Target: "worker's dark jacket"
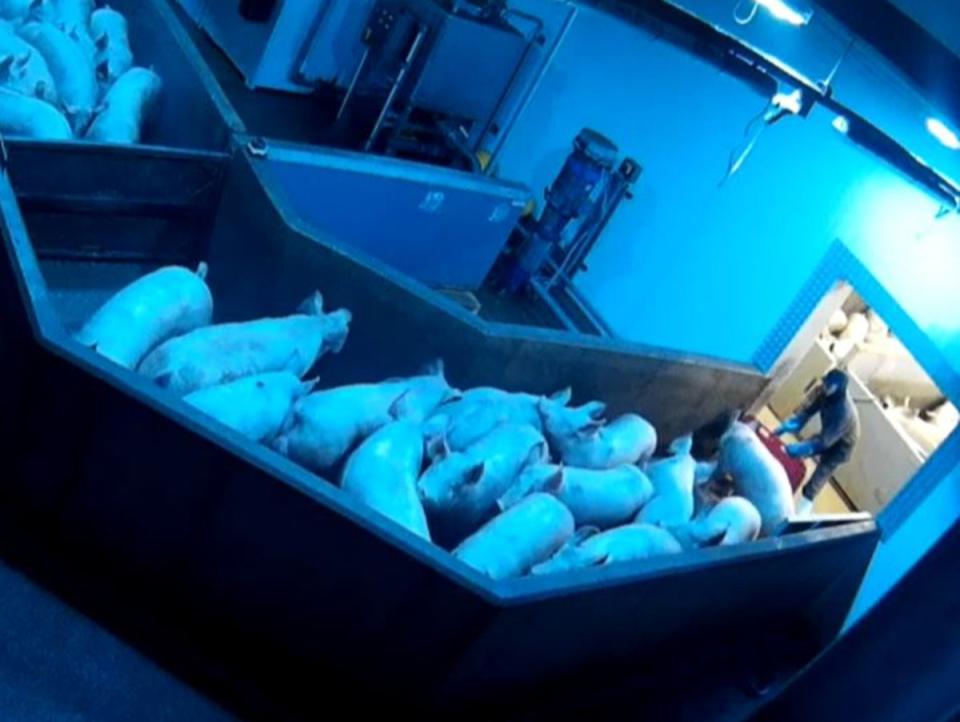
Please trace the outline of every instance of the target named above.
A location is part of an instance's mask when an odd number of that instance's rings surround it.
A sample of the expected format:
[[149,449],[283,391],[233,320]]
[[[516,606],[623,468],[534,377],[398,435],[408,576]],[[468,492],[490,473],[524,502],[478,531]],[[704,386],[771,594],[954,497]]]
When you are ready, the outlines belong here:
[[813,447],[813,455],[819,455],[843,463],[849,460],[860,436],[860,423],[857,410],[848,390],[844,389],[829,396],[822,394],[797,414],[804,426],[815,414],[820,414],[821,430],[819,435],[809,440]]

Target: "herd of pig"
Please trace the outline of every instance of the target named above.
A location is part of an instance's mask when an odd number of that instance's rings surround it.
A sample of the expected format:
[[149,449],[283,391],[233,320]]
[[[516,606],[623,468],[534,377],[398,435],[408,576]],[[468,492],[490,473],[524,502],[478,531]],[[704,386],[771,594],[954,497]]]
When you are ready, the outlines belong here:
[[[544,574],[671,554],[699,546],[740,544],[773,532],[794,510],[786,473],[748,426],[735,422],[723,437],[716,461],[694,461],[690,435],[672,441],[667,458],[654,458],[659,444],[655,428],[637,414],[605,422],[606,405],[596,402],[573,408],[569,390],[545,397],[481,387],[460,392],[448,384],[440,362],[420,376],[316,391],[314,381],[304,380],[324,354],[340,352],[346,342],[352,318],[349,310],[325,311],[320,293],[313,295],[293,316],[213,325],[213,300],[203,263],[197,271],[169,266],[142,277],[109,299],[75,336],[79,342],[119,365],[138,372],[212,418],[326,478],[338,478],[343,492],[417,535],[449,549],[466,564],[495,579]],[[720,476],[732,479],[734,495],[707,497],[697,487]]]
[[0,0],[0,132],[15,137],[54,141],[82,138],[95,142],[131,144],[140,142],[144,121],[161,94],[162,81],[154,70],[135,66],[129,40],[127,20],[122,14],[107,6],[95,9],[93,0]]

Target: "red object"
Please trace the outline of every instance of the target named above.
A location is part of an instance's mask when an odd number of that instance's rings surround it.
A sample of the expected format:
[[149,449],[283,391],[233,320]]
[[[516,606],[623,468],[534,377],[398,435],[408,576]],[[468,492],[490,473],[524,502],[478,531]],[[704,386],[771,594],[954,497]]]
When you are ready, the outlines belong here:
[[743,421],[757,427],[757,434],[761,441],[786,470],[789,480],[794,491],[798,490],[806,479],[806,466],[803,460],[794,458],[787,453],[785,444],[767,428],[754,419],[747,418]]

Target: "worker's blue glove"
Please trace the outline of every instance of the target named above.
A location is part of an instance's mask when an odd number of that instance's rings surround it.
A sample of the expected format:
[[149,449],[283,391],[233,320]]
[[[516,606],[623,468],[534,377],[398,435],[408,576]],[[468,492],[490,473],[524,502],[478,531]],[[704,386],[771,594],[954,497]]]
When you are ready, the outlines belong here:
[[817,446],[812,441],[807,441],[788,445],[786,449],[787,454],[793,458],[805,458],[813,456],[818,452]]
[[797,417],[792,417],[782,424],[774,433],[777,436],[782,436],[786,434],[791,434],[796,433],[802,430],[803,424],[801,419]]

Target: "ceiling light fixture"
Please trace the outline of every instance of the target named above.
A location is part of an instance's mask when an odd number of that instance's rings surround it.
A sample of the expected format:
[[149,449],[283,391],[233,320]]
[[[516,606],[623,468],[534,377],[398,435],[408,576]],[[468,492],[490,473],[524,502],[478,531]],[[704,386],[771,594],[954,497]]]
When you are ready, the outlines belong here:
[[926,123],[927,130],[944,146],[952,150],[960,150],[960,138],[957,133],[940,120],[933,118],[929,118]]
[[775,18],[794,26],[803,26],[809,24],[813,15],[813,10],[800,11],[783,0],[754,0],[757,6],[763,7]]

